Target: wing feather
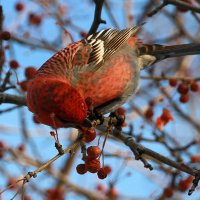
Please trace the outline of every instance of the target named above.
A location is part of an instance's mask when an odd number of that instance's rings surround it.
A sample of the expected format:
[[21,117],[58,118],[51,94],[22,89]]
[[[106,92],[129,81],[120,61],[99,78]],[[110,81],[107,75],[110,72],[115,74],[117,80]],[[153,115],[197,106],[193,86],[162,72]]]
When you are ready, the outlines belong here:
[[141,25],[140,26],[136,26],[131,28],[124,29],[120,31],[115,29],[107,29],[91,35],[86,38],[86,43],[91,45],[92,50],[88,61],[88,66],[90,70],[95,71],[99,69],[105,61],[109,59],[130,37],[136,34],[139,29],[140,29]]

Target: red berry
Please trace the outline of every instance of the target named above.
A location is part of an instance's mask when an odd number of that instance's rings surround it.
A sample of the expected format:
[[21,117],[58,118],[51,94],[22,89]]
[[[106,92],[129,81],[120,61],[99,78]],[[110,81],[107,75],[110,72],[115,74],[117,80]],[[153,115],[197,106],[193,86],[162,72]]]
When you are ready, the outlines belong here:
[[97,174],[99,179],[105,179],[107,176],[107,174],[104,168],[100,168]]
[[109,199],[113,199],[111,200],[117,199],[118,195],[118,193],[116,189],[112,187],[107,191],[107,197],[108,195]]
[[33,78],[33,77],[35,74],[37,70],[35,67],[27,67],[25,70],[25,75],[27,79],[29,79]]
[[92,160],[91,160],[87,162],[86,163],[86,167],[89,172],[93,173],[97,173],[99,171],[100,167],[100,161],[96,159]]
[[126,110],[124,108],[120,107],[117,109],[117,114],[123,116],[125,115]]
[[81,37],[86,38],[87,37],[87,33],[85,32],[80,32]]
[[15,7],[16,11],[20,12],[24,10],[24,4],[20,2],[16,3]]
[[195,82],[193,82],[190,86],[190,90],[194,92],[197,92],[199,89],[199,85]]
[[19,84],[21,88],[23,91],[27,91],[29,82],[28,80],[25,80],[19,83]]
[[10,177],[8,180],[7,185],[8,186],[12,185],[13,186],[8,188],[15,190],[14,189],[18,188],[17,187],[16,181],[18,181],[14,178]]
[[12,69],[16,69],[19,68],[19,63],[15,60],[11,60],[9,64]]
[[181,191],[185,192],[187,189],[188,191],[188,189],[190,186],[194,178],[191,176],[189,176],[189,177],[183,180],[180,180],[179,184],[178,185],[178,189]]
[[38,26],[41,24],[42,20],[41,16],[37,15],[33,13],[30,13],[29,16],[29,22],[31,25]]
[[81,175],[86,173],[87,171],[86,165],[84,164],[81,164],[77,165],[76,169],[78,174],[82,174]]
[[97,146],[91,146],[87,148],[87,153],[89,157],[94,159],[99,157],[101,152],[100,148]]
[[7,31],[3,31],[0,35],[0,39],[3,40],[10,40],[11,36],[10,32]]
[[31,200],[31,197],[26,195],[25,197],[24,195],[24,200]]
[[185,83],[181,83],[180,85],[179,83],[178,89],[177,89],[180,94],[187,94],[189,90],[189,88],[187,84]]
[[18,147],[18,150],[22,152],[26,149],[25,148],[24,144],[20,144]]
[[110,174],[112,170],[110,166],[106,165],[103,167],[106,173],[109,174]]
[[98,191],[105,191],[105,186],[101,184],[98,184],[96,188]]
[[151,106],[146,110],[145,114],[145,116],[147,119],[151,119],[152,118],[154,113],[152,107]]
[[84,131],[84,138],[83,138],[86,143],[88,143],[92,141],[96,138],[96,132],[94,128],[89,128],[85,130]]
[[164,196],[168,198],[172,197],[173,195],[173,188],[172,187],[168,187],[164,189]]
[[161,118],[162,120],[167,122],[173,120],[173,115],[172,117],[171,111],[165,108],[164,107],[163,112],[161,116]]
[[192,163],[199,163],[200,161],[200,155],[195,155],[191,156],[190,160],[191,160]]
[[3,141],[0,141],[0,149],[4,149],[5,147],[5,145]]
[[178,82],[177,79],[170,79],[169,81],[169,85],[173,87],[175,87],[176,86]]
[[181,101],[179,102],[186,103],[189,101],[189,96],[187,94],[183,94],[181,95],[179,100]]

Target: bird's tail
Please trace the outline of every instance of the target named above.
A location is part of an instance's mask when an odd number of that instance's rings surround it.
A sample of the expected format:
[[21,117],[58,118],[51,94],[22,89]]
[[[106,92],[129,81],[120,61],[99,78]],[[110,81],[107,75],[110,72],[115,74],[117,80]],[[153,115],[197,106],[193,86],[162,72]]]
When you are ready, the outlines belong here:
[[[151,58],[149,64],[147,60],[146,62],[147,66],[162,60],[167,58],[183,56],[189,55],[193,55],[200,54],[200,43],[198,44],[190,43],[192,44],[183,44],[179,45],[165,46],[156,44],[152,45],[147,44],[143,44],[139,47],[138,48],[138,55],[143,59],[147,59]],[[141,68],[144,68],[146,66],[141,66]],[[146,61],[144,60],[143,60],[144,62]]]

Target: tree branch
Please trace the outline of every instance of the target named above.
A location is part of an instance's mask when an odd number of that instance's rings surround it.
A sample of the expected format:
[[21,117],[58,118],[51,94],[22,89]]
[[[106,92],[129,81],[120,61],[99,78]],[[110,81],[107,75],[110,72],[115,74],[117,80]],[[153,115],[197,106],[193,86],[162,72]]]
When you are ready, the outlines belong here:
[[98,28],[101,23],[105,24],[106,22],[106,21],[101,19],[101,13],[104,1],[105,0],[94,0],[95,6],[96,4],[95,10],[93,22],[91,27],[88,33],[88,35],[90,35],[96,32]]
[[21,96],[8,94],[2,93],[0,91],[0,104],[3,103],[7,103],[14,104],[22,106],[26,106],[27,104],[26,105],[26,101],[25,97]]

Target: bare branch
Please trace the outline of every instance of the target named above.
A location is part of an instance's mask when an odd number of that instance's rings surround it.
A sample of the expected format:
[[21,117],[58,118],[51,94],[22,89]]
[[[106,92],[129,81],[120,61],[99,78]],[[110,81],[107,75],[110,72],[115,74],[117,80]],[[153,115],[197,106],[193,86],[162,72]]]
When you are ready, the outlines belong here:
[[96,32],[98,28],[101,23],[105,24],[106,22],[106,21],[101,19],[101,13],[104,1],[105,0],[94,0],[95,6],[96,4],[95,10],[93,22],[91,27],[88,33],[88,35],[92,34]]

